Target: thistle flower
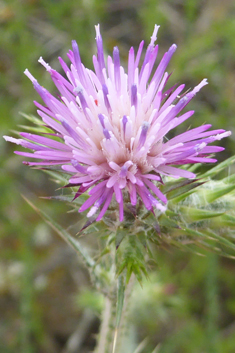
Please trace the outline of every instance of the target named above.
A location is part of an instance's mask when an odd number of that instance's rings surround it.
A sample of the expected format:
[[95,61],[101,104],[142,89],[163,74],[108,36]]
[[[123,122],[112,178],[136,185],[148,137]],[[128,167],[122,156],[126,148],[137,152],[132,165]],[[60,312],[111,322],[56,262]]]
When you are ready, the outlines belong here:
[[93,56],[94,71],[88,69],[82,64],[77,44],[74,40],[68,56],[71,62],[70,68],[60,57],[59,60],[67,79],[53,69],[40,57],[39,61],[49,73],[60,94],[60,98],[56,98],[37,82],[27,69],[25,73],[44,102],[45,106],[35,101],[39,114],[46,126],[51,129],[53,133],[38,135],[24,132],[20,133],[22,140],[5,136],[6,140],[32,150],[33,152],[16,151],[17,154],[42,160],[38,162],[23,162],[31,166],[61,166],[62,170],[71,175],[70,185],[79,186],[75,198],[88,190],[89,197],[80,208],[80,213],[90,208],[88,218],[99,211],[96,221],[101,220],[114,197],[119,205],[120,222],[124,217],[124,192],[129,195],[131,204],[135,206],[140,199],[147,209],[153,211],[154,207],[164,212],[167,199],[157,186],[162,182],[162,176],[194,178],[195,174],[177,166],[188,164],[217,162],[209,155],[224,149],[220,147],[207,145],[231,134],[223,129],[208,131],[211,125],[207,124],[187,131],[170,139],[166,138],[167,133],[191,117],[195,113],[191,110],[180,115],[183,109],[201,88],[207,84],[206,78],[190,92],[183,94],[184,85],[174,86],[169,89],[164,89],[170,76],[165,70],[176,48],[174,43],[165,54],[155,70],[154,66],[158,52],[158,47],[155,43],[159,26],[155,26],[154,31],[146,51],[142,65],[139,64],[144,42],[140,43],[136,56],[133,47],[129,50],[127,74],[121,64],[118,47],[113,48],[113,57],[108,56],[106,65],[102,40],[98,24],[96,32],[97,56]]

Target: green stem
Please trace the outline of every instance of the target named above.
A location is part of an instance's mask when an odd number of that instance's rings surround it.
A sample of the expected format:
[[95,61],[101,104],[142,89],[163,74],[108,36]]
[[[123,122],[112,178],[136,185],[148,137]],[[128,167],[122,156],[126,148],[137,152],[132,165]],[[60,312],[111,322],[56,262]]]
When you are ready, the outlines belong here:
[[[125,335],[126,331],[128,314],[129,300],[131,297],[132,290],[134,282],[134,276],[133,274],[128,284],[124,290],[124,298],[123,305],[120,306],[118,298],[119,294],[117,282],[113,287],[117,292],[117,296],[113,294],[113,295],[105,297],[105,304],[101,319],[100,331],[97,342],[95,353],[111,353],[123,352],[123,347],[125,343],[123,339]],[[110,292],[114,294],[114,289]],[[118,312],[121,310],[121,313]],[[120,316],[120,319],[117,317]]]
[[124,298],[123,305],[119,306],[120,304],[118,298],[119,294],[117,285],[117,297],[114,295],[111,300],[110,297],[105,297],[105,305],[102,316],[99,336],[97,341],[97,345],[95,353],[111,353],[123,352],[123,346],[125,346],[124,337],[126,333],[128,313],[129,301],[131,297],[132,290],[134,282],[134,276],[132,276],[125,290],[124,288]]
[[126,287],[125,292],[124,301],[122,310],[122,314],[119,327],[118,326],[117,335],[117,343],[115,352],[124,352],[125,350],[125,337],[127,333],[128,321],[129,304],[131,297],[133,288],[135,281],[135,277],[132,273],[132,275]]
[[115,309],[116,305],[115,300],[111,300],[109,297],[105,297],[105,304],[101,320],[100,332],[98,338],[95,353],[111,353],[112,351],[113,341],[114,327],[116,313]]

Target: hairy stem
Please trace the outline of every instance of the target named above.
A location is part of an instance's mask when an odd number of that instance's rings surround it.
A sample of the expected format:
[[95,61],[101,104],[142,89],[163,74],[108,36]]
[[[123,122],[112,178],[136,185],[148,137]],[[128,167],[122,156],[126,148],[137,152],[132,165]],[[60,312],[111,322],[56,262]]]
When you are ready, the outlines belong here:
[[135,275],[134,277],[133,273],[126,287],[124,300],[123,307],[122,315],[119,327],[118,328],[117,335],[117,339],[116,350],[112,352],[114,353],[119,352],[123,352],[124,347],[122,346],[125,346],[125,337],[128,333],[128,327],[127,329],[128,319],[129,305],[135,280]]
[[105,304],[101,320],[100,332],[98,338],[95,353],[108,353],[112,352],[113,338],[114,333],[115,313],[116,315],[115,308],[115,304],[116,304],[114,299],[111,300],[109,297],[105,297]]

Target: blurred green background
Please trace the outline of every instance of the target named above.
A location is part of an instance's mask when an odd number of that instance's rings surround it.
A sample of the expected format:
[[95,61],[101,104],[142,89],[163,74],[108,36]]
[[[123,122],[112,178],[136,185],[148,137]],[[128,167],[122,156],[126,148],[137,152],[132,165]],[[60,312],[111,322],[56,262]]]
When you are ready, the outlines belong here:
[[[60,70],[57,57],[61,56],[66,59],[66,52],[70,49],[72,38],[77,40],[84,65],[92,69],[92,56],[95,52],[95,36],[94,25],[100,23],[106,51],[111,54],[114,45],[119,45],[123,63],[127,62],[128,49],[132,44],[135,48],[143,38],[147,45],[155,23],[161,25],[158,37],[161,57],[172,43],[177,43],[178,49],[170,65],[171,83],[186,83],[187,88],[193,87],[206,77],[209,83],[189,105],[197,112],[189,123],[194,127],[205,122],[212,123],[214,128],[224,128],[234,131],[235,69],[235,4],[233,0],[82,0],[0,0],[0,109],[1,133],[10,135],[15,130],[24,130],[21,126],[27,122],[20,112],[35,114],[36,110],[32,100],[39,99],[30,82],[23,72],[27,68],[46,87],[54,93],[55,89],[44,69],[37,61],[40,56],[54,68]],[[99,313],[103,303],[100,296],[92,290],[88,275],[73,252],[47,226],[22,198],[21,193],[75,234],[80,215],[69,213],[69,207],[58,202],[40,199],[39,197],[54,195],[56,186],[44,172],[31,170],[22,164],[22,158],[13,154],[14,146],[0,139],[0,317],[0,353],[84,353],[92,351],[99,325]],[[150,353],[158,344],[157,353],[234,353],[235,348],[235,261],[209,254],[205,257],[184,253],[174,249],[160,249],[156,254],[157,267],[142,289],[137,286],[130,313],[130,330],[128,334],[131,339],[133,347],[126,346],[127,353],[146,337],[149,337],[143,352]],[[233,136],[222,142],[227,150],[219,155],[219,161],[234,153],[235,142]],[[81,239],[92,249],[94,238]],[[187,123],[179,129],[188,129]]]

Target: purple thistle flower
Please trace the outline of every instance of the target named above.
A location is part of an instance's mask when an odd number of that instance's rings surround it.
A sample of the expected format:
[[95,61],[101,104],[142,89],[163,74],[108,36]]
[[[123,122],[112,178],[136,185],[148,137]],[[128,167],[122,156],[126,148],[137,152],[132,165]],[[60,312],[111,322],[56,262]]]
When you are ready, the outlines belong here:
[[[100,210],[96,220],[101,220],[114,196],[119,206],[120,222],[124,216],[123,194],[124,190],[129,194],[131,204],[135,206],[140,199],[148,210],[153,211],[153,206],[164,211],[167,200],[156,184],[162,181],[162,176],[194,178],[195,174],[177,166],[198,163],[213,163],[217,161],[209,155],[221,151],[221,147],[207,145],[230,135],[223,129],[207,131],[212,125],[207,124],[187,131],[169,140],[165,139],[167,133],[192,116],[194,112],[190,111],[180,115],[183,109],[203,86],[207,84],[206,78],[190,92],[180,97],[184,85],[164,90],[170,75],[165,70],[176,48],[173,44],[163,57],[155,72],[153,68],[157,57],[158,49],[155,43],[159,26],[155,27],[141,67],[138,66],[144,43],[141,41],[136,57],[132,47],[129,52],[127,74],[120,64],[119,50],[116,46],[113,51],[113,58],[108,56],[106,66],[102,41],[98,24],[96,30],[97,56],[93,56],[94,71],[85,68],[81,61],[78,47],[76,41],[71,42],[73,50],[68,53],[71,64],[70,69],[60,57],[59,60],[66,75],[67,79],[54,70],[40,57],[39,61],[49,73],[60,94],[61,99],[57,99],[38,83],[36,79],[26,69],[25,74],[29,77],[46,106],[35,102],[42,120],[54,132],[47,137],[28,133],[21,133],[22,139],[17,139],[5,136],[6,140],[32,150],[33,152],[14,152],[17,154],[41,160],[40,162],[24,162],[31,166],[39,165],[44,166],[60,165],[66,173],[71,174],[70,183],[80,187],[75,198],[88,190],[89,197],[80,208],[81,213],[89,208],[88,218]],[[61,142],[54,140],[53,136],[59,137]]]

